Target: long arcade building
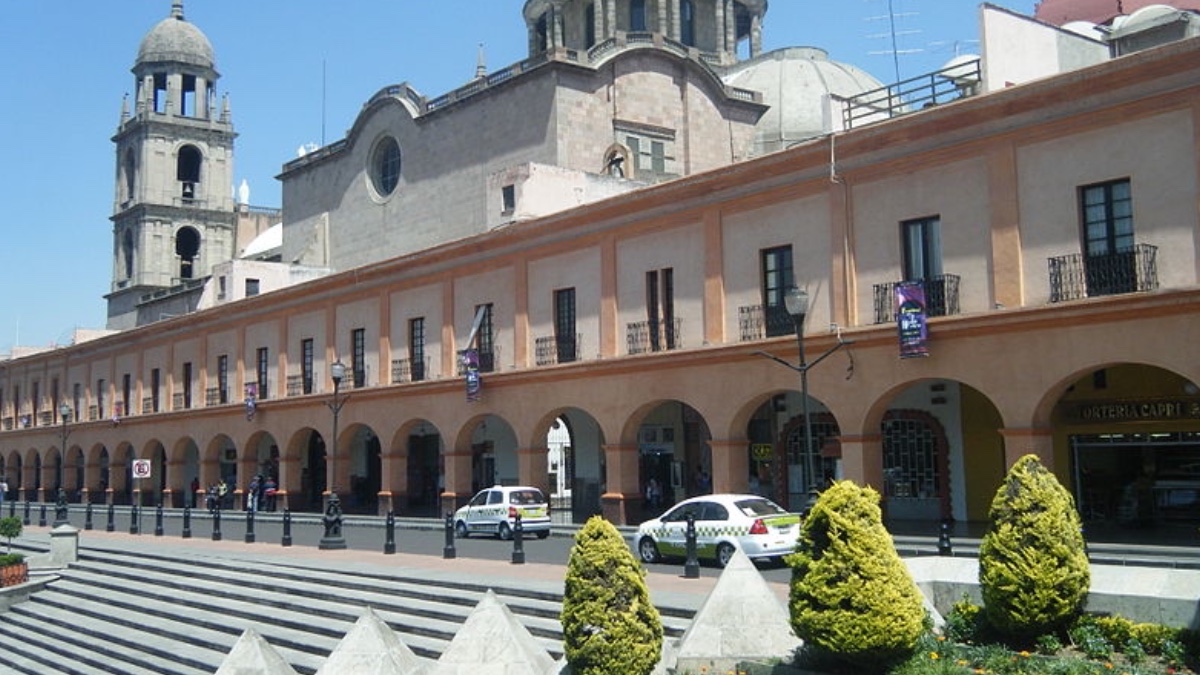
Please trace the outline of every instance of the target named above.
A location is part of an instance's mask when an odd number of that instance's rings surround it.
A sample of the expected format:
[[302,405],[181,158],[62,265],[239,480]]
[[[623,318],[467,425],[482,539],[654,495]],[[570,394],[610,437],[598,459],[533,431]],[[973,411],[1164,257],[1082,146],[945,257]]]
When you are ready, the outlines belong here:
[[[1036,453],[1071,488],[1086,519],[1128,525],[1200,519],[1200,112],[1200,40],[1192,39],[813,140],[789,149],[197,313],[0,364],[0,469],[20,498],[50,501],[60,486],[79,501],[191,504],[193,488],[229,479],[241,490],[259,472],[278,477],[282,508],[319,510],[323,492],[336,489],[352,510],[434,515],[460,504],[481,484],[517,483],[543,486],[567,497],[577,518],[599,511],[620,524],[643,518],[642,486],[653,476],[668,487],[668,501],[700,491],[760,491],[798,509],[809,487],[836,475],[872,485],[884,495],[888,519],[982,520],[1004,469],[1024,453]],[[921,356],[902,358],[897,326],[896,285],[916,279],[925,294],[928,336]],[[783,309],[784,292],[794,283],[812,300],[803,324],[810,401],[804,406],[798,373],[762,355],[800,363],[794,325]],[[462,351],[475,349],[481,385],[469,395]],[[552,456],[547,449],[551,430],[566,426],[570,442]],[[347,366],[335,396],[330,365]]]

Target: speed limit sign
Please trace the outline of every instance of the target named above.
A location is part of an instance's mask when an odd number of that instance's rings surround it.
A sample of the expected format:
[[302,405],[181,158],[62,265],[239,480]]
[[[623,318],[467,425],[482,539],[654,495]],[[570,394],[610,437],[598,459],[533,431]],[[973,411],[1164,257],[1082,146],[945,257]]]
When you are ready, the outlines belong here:
[[152,466],[150,459],[134,459],[132,465],[132,476],[135,478],[151,478]]

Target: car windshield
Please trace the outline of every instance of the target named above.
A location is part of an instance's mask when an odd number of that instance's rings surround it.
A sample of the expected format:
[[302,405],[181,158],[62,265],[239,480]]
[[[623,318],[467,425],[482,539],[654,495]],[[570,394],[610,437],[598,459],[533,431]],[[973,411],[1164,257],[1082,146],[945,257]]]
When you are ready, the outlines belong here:
[[509,500],[511,505],[534,505],[544,503],[544,499],[540,491],[534,490],[511,491]]
[[734,502],[736,506],[745,516],[752,517],[757,517],[788,513],[783,508],[767,499],[745,499]]

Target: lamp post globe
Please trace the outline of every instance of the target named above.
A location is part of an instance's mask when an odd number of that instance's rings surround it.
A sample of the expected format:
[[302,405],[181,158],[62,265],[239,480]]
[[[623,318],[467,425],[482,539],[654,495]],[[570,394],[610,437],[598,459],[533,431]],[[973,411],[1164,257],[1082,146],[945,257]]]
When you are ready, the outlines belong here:
[[332,412],[332,435],[327,446],[328,467],[329,478],[328,497],[325,504],[323,519],[325,532],[319,543],[319,549],[345,549],[346,543],[342,531],[342,512],[337,492],[336,475],[336,456],[339,413],[347,398],[340,396],[340,386],[346,375],[346,367],[339,359],[330,365],[330,377],[333,384],[333,393],[331,399],[325,403]]

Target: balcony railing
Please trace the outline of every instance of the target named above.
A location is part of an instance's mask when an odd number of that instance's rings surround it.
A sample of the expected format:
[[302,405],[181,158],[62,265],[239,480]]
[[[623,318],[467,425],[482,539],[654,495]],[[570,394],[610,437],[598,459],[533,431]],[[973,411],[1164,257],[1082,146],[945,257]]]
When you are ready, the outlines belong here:
[[739,307],[739,338],[742,342],[759,340],[770,337],[795,334],[795,323],[784,306],[774,306],[752,305]]
[[397,384],[422,381],[426,380],[428,371],[427,364],[428,356],[424,362],[420,360],[414,361],[410,359],[393,359],[392,364],[392,383]]
[[1051,303],[1127,293],[1152,291],[1159,287],[1156,258],[1158,247],[1147,244],[1137,244],[1128,249],[1101,255],[1086,255],[1078,253],[1055,257],[1048,259],[1050,294],[1049,299]]
[[[959,294],[960,276],[951,274],[945,274],[919,281],[924,288],[926,316],[932,317],[956,315],[960,313]],[[912,282],[899,281],[874,285],[875,324],[886,323],[896,320],[896,289],[899,285]]]
[[288,397],[305,395],[307,393],[312,393],[314,389],[313,383],[310,377],[307,383],[307,388],[304,374],[289,375],[286,380],[286,394]]
[[535,343],[535,357],[536,365],[542,366],[574,362],[579,360],[582,342],[582,335],[577,334],[572,336],[548,336],[536,338]]
[[976,95],[981,77],[981,60],[975,59],[953,64],[939,70],[859,94],[844,101],[843,120],[846,129],[850,129],[967,97]]
[[669,321],[650,320],[627,323],[627,353],[631,355],[652,352],[673,350],[682,348],[682,338],[681,334],[682,320],[679,316]]
[[[494,347],[492,351],[478,351],[479,372],[495,372],[495,365],[499,358],[499,347]],[[463,361],[463,357],[464,351],[458,351],[458,361],[457,372],[458,376],[465,376],[465,365]]]

